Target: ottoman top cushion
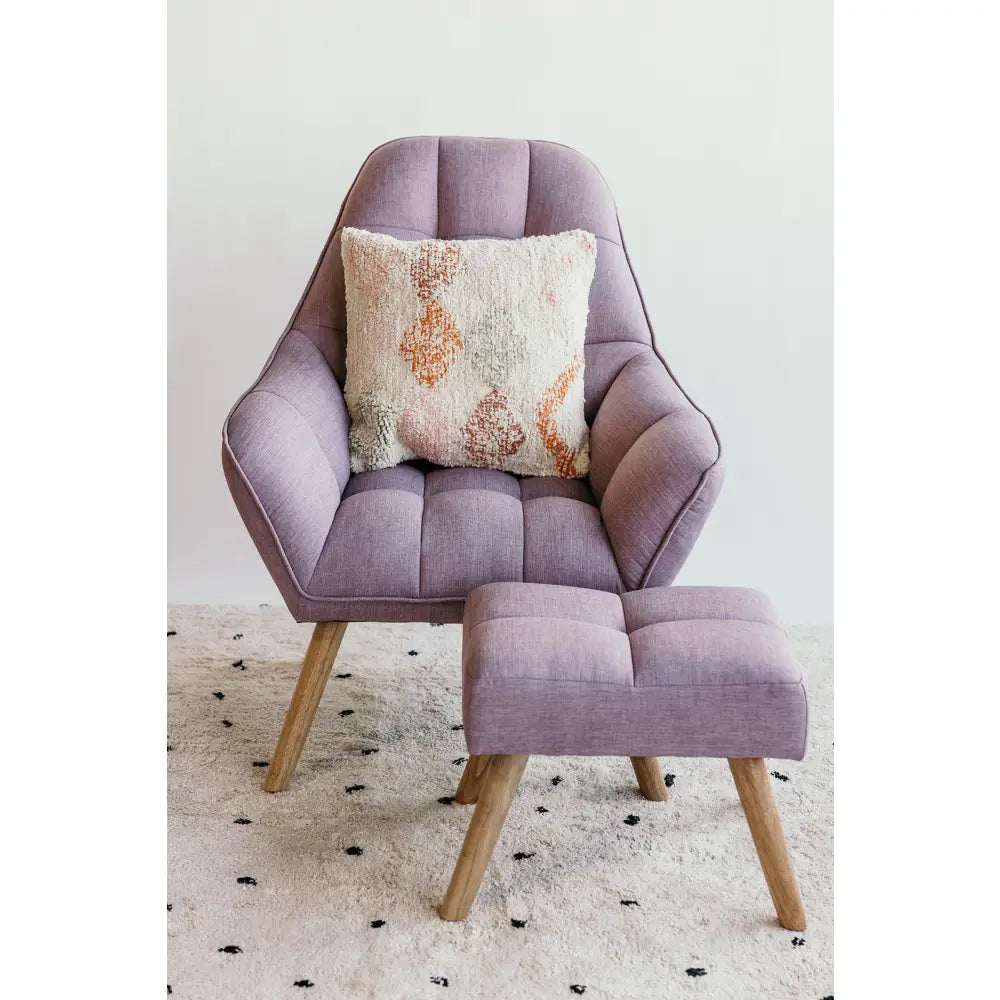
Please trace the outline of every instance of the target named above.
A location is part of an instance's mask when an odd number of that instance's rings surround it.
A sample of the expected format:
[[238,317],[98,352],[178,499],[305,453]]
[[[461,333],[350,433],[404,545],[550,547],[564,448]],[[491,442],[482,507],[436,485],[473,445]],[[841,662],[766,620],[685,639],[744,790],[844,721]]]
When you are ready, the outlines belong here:
[[770,599],[751,589],[718,587],[661,587],[621,594],[531,583],[494,583],[475,589],[467,601],[463,630],[463,709],[466,739],[471,753],[625,754],[639,756],[769,756],[801,759],[805,752],[807,713],[802,677]]

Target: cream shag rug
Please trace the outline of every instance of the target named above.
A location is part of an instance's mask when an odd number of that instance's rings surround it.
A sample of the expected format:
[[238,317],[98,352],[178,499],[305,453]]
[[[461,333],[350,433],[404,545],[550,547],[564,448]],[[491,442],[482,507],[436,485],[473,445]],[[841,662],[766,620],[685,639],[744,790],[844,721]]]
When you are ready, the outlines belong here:
[[172,607],[169,622],[169,839],[168,912],[170,994],[178,998],[324,998],[545,1000],[576,995],[623,1000],[677,997],[819,1000],[832,996],[832,670],[830,629],[797,627],[790,631],[807,678],[811,707],[811,743],[806,761],[769,763],[810,924],[802,935],[778,926],[728,769],[722,760],[662,759],[672,792],[669,803],[647,803],[639,794],[627,759],[532,757],[472,913],[465,923],[443,923],[437,912],[473,809],[451,803],[466,754],[460,723],[460,627],[454,626],[351,624],[291,787],[273,796],[259,790],[310,633],[282,608]]

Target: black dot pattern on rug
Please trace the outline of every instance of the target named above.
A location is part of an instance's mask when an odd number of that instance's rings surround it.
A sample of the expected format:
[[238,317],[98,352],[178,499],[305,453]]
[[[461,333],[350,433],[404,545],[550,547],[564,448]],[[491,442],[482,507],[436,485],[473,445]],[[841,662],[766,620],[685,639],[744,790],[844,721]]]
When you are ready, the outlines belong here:
[[222,725],[226,728],[230,728],[234,725],[233,724],[230,720],[226,719],[222,719]]
[[449,983],[447,977],[431,977],[430,982],[434,984],[439,986],[448,987]]
[[352,673],[348,672],[343,673],[337,673],[335,676],[336,679],[346,679],[352,677]]
[[237,884],[255,886],[258,884],[256,879],[250,876],[243,876],[236,879]]
[[218,951],[222,953],[231,954],[238,954],[242,953],[242,949],[238,946],[234,945],[228,945],[219,948]]
[[232,667],[245,671],[246,669],[243,658],[232,663]]
[[370,922],[370,927],[376,929],[381,927],[385,925],[385,921],[381,919],[375,919]]
[[414,649],[412,649],[408,651],[407,655],[413,657],[418,655],[418,651]]
[[586,992],[586,986],[577,984],[572,984],[568,987],[572,993],[580,995]]
[[548,813],[549,811],[545,806],[541,805],[536,807],[536,812],[541,813]]
[[354,714],[354,710],[350,709],[343,709],[338,713],[341,718],[346,717]]
[[779,772],[775,770],[775,771],[770,772],[771,776],[783,782],[787,782],[790,780],[788,776]]
[[675,779],[675,774],[667,773],[663,775],[664,779],[665,787],[669,788],[673,787]]
[[363,850],[360,846],[355,845],[348,847],[345,851],[345,853],[351,856],[359,856],[363,854]]
[[563,780],[561,776],[557,775],[551,779],[551,785],[555,786],[559,785]]
[[174,749],[172,745],[168,743],[167,746],[167,751],[169,752],[174,750],[172,749]]
[[531,858],[535,856],[535,852],[527,852],[519,851],[512,856],[514,860],[520,861],[525,860]]
[[253,761],[252,766],[256,768],[264,767],[268,767],[270,762],[268,761]]
[[452,731],[460,731],[464,728],[462,724],[458,724],[456,725],[452,725],[451,728]]
[[440,622],[431,622],[429,627],[442,627],[444,623]]
[[172,905],[171,903],[167,903],[167,910],[169,913],[172,909]]
[[357,791],[364,790],[366,786],[363,784],[353,784],[355,785],[345,786],[345,792],[348,794],[352,794]]
[[437,799],[438,803],[445,805],[449,805],[453,804],[455,800],[453,796],[442,796]]
[[638,901],[633,899],[620,899],[620,905],[627,907],[638,906],[640,905]]
[[460,757],[453,760],[452,764],[457,766],[466,763],[467,759],[466,757]]
[[233,820],[234,824],[243,825],[251,824],[253,822],[249,819],[244,817],[240,817]]
[[307,979],[302,979],[300,980],[294,981],[293,985],[297,987],[310,988],[314,986],[314,984],[311,980]]
[[238,640],[243,638],[243,633],[236,633],[232,636],[234,640]]
[[791,942],[793,947],[799,947],[805,945],[805,939],[801,937],[792,937]]
[[168,630],[166,634],[167,634],[167,637],[171,637],[176,635],[177,634],[176,630]]
[[688,976],[695,977],[699,977],[704,976],[707,974],[705,969],[700,967],[692,967],[685,970],[685,971]]
[[622,821],[627,825],[633,826],[638,824],[640,821],[640,817],[634,814],[630,814]]
[[366,748],[361,751],[362,755],[367,756],[379,752],[379,748]]
[[213,692],[213,696],[218,700],[222,700],[225,698],[225,694],[221,691]]
[[515,918],[511,918],[510,922],[512,927],[520,929],[525,927],[527,922],[526,920],[519,920]]

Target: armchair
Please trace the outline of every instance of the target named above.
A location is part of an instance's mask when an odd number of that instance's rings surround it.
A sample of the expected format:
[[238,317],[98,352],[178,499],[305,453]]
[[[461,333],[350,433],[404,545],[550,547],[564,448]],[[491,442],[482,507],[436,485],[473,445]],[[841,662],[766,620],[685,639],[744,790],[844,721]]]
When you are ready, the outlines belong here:
[[[461,621],[466,594],[481,584],[505,580],[553,583],[616,592],[670,584],[690,551],[721,488],[720,446],[712,424],[679,387],[653,344],[650,323],[627,255],[611,194],[596,168],[576,151],[550,142],[448,137],[415,137],[388,142],[371,153],[352,184],[307,289],[262,373],[231,410],[223,429],[222,461],[227,481],[243,521],[294,618],[317,624],[263,788],[278,792],[290,783],[348,621]],[[438,468],[423,460],[352,476],[348,456],[349,417],[344,401],[346,320],[339,232],[348,225],[407,239],[513,238],[583,227],[598,237],[597,269],[591,290],[585,353],[585,410],[592,431],[589,480],[519,477],[495,470]]]

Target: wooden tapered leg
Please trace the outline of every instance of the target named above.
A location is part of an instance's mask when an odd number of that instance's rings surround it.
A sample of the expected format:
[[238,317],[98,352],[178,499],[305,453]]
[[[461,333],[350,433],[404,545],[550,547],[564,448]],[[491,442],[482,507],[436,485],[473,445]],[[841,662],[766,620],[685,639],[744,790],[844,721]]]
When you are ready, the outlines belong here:
[[668,794],[663,775],[659,766],[658,757],[632,757],[630,758],[642,795],[649,801],[667,801]]
[[464,920],[475,898],[528,759],[528,755],[493,755],[488,764],[484,783],[444,900],[438,910],[444,920]]
[[301,670],[275,751],[263,785],[265,792],[284,791],[289,785],[314,718],[335,659],[347,627],[347,622],[321,622],[316,624]]
[[733,758],[729,763],[780,924],[787,929],[801,931],[806,928],[806,919],[794,871],[787,847],[765,762],[762,758]]
[[455,795],[455,801],[460,804],[473,804],[477,801],[486,777],[487,770],[490,760],[490,755],[472,755],[468,759]]

